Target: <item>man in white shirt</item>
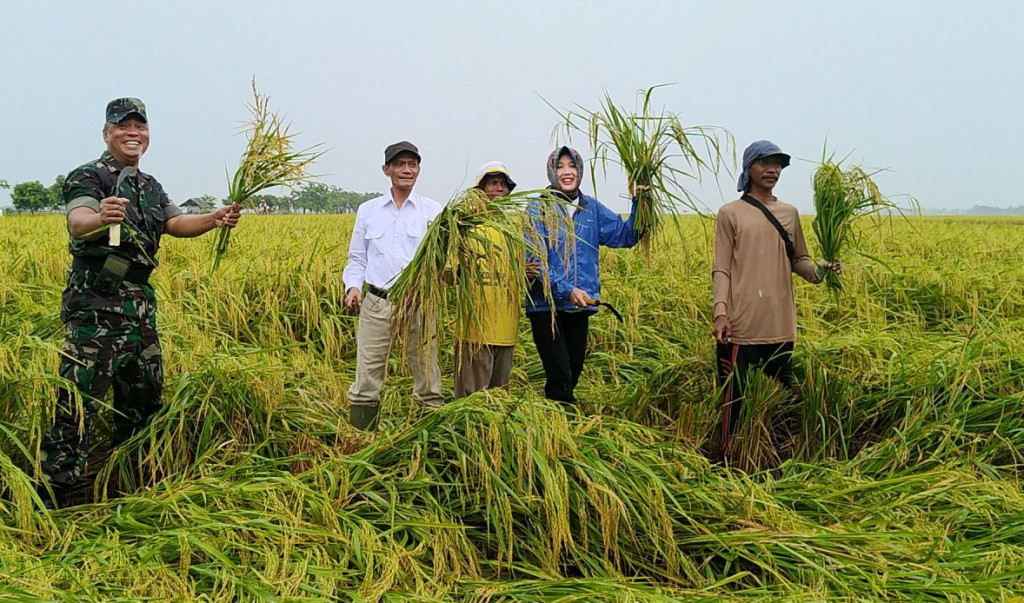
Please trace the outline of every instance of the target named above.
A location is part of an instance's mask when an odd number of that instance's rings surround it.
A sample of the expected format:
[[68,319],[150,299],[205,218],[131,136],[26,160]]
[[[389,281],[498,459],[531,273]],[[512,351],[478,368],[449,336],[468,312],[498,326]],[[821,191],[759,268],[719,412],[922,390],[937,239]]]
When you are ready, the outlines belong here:
[[[356,377],[348,392],[351,422],[357,429],[372,429],[377,417],[380,395],[391,345],[391,327],[392,305],[388,300],[388,288],[412,259],[429,223],[441,210],[440,204],[413,191],[420,169],[421,157],[416,146],[409,142],[403,141],[387,146],[383,173],[390,178],[392,185],[387,194],[363,203],[358,209],[343,279],[346,289],[345,308],[359,315],[357,331],[357,358]],[[443,403],[436,342],[431,333],[431,342],[421,348],[419,328],[413,327],[406,362],[414,379],[413,398],[426,406],[439,406]],[[362,291],[364,284],[366,288],[365,300]]]

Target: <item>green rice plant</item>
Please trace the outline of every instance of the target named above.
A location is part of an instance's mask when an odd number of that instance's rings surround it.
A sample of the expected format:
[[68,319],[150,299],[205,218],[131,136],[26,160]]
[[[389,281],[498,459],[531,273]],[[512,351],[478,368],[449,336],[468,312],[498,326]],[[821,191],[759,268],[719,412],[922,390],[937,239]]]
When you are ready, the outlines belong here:
[[[294,135],[290,131],[290,125],[283,122],[277,113],[270,111],[269,96],[260,94],[253,79],[251,84],[254,97],[253,103],[247,106],[252,118],[243,126],[247,141],[239,166],[229,181],[227,201],[244,207],[251,206],[253,196],[267,189],[280,186],[293,187],[312,178],[307,168],[326,151],[317,151],[318,145],[299,151],[293,150]],[[232,229],[219,230],[214,249],[213,271],[217,269],[223,256],[227,251]]]
[[[725,453],[726,458],[730,465],[748,472],[777,466],[787,454],[781,449],[786,435],[777,423],[781,417],[787,417],[790,398],[786,389],[777,381],[765,375],[761,370],[751,369],[742,377],[742,397],[737,401],[740,405],[736,433],[730,437]],[[739,375],[734,373],[732,379]]]
[[800,430],[799,439],[801,448],[798,455],[802,459],[839,458],[850,458],[853,447],[853,412],[849,384],[842,376],[837,375],[818,359],[813,359],[801,382],[797,399],[797,420]]
[[116,483],[122,491],[132,492],[141,487],[150,487],[175,476],[203,474],[202,466],[213,459],[226,464],[238,463],[252,454],[272,459],[287,457],[301,451],[312,454],[337,445],[347,436],[347,431],[338,431],[338,425],[347,424],[336,404],[306,397],[306,379],[291,378],[286,389],[283,378],[285,369],[272,351],[236,348],[227,353],[196,360],[199,364],[192,372],[182,375],[161,411],[144,430],[115,450],[97,478],[97,494],[102,498]]
[[661,602],[670,603],[682,600],[693,601],[714,600],[712,596],[695,589],[668,588],[634,579],[624,578],[562,578],[551,576],[497,583],[491,582],[467,582],[460,585],[466,592],[464,600],[471,603],[508,602],[531,602],[609,600],[619,601],[624,603],[645,602],[656,603]]
[[649,425],[661,425],[670,426],[672,437],[698,450],[708,447],[719,426],[721,410],[717,405],[706,403],[713,388],[707,371],[703,372],[694,371],[692,362],[680,362],[657,366],[646,358],[643,364],[648,370],[640,371],[626,379],[629,384],[620,408],[614,410],[630,420]]
[[[423,414],[409,400],[411,377],[389,379],[382,393],[382,428],[373,434],[353,433],[344,394],[354,375],[356,319],[342,310],[342,272],[353,216],[269,216],[233,233],[232,259],[210,280],[208,250],[169,238],[151,282],[158,291],[166,383],[163,408],[140,433],[105,457],[98,433],[89,466],[104,493],[93,503],[45,513],[34,496],[39,438],[53,409],[63,329],[58,313],[68,257],[62,216],[4,216],[0,229],[0,272],[0,598],[19,600],[541,601],[582,600],[1014,601],[1024,589],[1024,414],[1024,275],[1017,261],[1024,242],[1019,219],[875,217],[883,229],[858,239],[858,252],[885,259],[844,275],[844,302],[837,306],[826,288],[796,285],[799,336],[793,399],[756,409],[761,451],[749,450],[749,473],[708,461],[700,450],[720,428],[708,299],[709,239],[699,218],[682,216],[647,257],[624,250],[602,252],[602,286],[627,319],[624,326],[600,314],[590,321],[590,355],[577,391],[588,413],[569,417],[539,393],[542,369],[523,322],[509,392],[482,392]],[[446,345],[438,356],[448,387],[454,359]],[[105,402],[97,424],[108,424],[113,410]]]
[[[644,238],[641,242],[642,248],[649,252],[651,238],[659,232],[666,216],[674,216],[681,210],[701,211],[698,199],[685,185],[687,179],[699,183],[706,173],[716,176],[722,168],[723,156],[733,145],[731,134],[723,128],[708,126],[684,126],[676,114],[655,111],[651,105],[652,95],[659,85],[639,92],[639,112],[635,113],[617,105],[607,92],[596,112],[581,108],[565,112],[556,109],[563,122],[562,126],[569,137],[573,131],[586,135],[595,155],[591,165],[599,165],[606,175],[609,163],[618,164],[626,174],[629,195],[638,202],[634,228]],[[596,170],[591,170],[592,181],[596,188]]]
[[491,200],[480,188],[472,187],[463,191],[447,203],[428,228],[412,260],[389,289],[389,299],[394,306],[393,327],[403,345],[409,342],[414,327],[422,334],[434,331],[437,325],[452,325],[457,340],[465,340],[467,331],[481,329],[483,288],[497,286],[503,288],[515,305],[525,297],[527,253],[540,261],[541,282],[544,296],[554,309],[550,284],[548,248],[556,247],[558,232],[565,233],[564,261],[568,262],[575,248],[575,235],[568,213],[557,206],[566,202],[548,190],[519,191]]
[[[38,534],[53,536],[55,528],[50,517],[44,513],[40,513],[43,507],[41,500],[36,492],[34,481],[5,454],[0,452],[0,512],[0,520],[6,525],[10,525],[30,538],[35,538]],[[3,436],[9,438],[12,434],[3,429]]]
[[[856,238],[855,218],[900,209],[898,205],[882,195],[872,177],[879,172],[869,172],[859,166],[842,167],[842,160],[835,162],[834,155],[826,157],[823,150],[823,158],[813,177],[813,190],[815,211],[816,215],[812,223],[824,260],[831,263],[838,261]],[[837,292],[842,289],[842,282],[839,275],[830,270],[825,270],[824,281],[829,288]]]

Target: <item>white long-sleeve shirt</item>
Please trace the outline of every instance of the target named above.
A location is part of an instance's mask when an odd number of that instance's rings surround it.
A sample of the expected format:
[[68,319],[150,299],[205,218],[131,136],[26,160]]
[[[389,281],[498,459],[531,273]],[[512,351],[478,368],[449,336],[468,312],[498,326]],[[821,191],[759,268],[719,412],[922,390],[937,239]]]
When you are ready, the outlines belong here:
[[385,290],[413,258],[430,222],[435,218],[443,207],[436,201],[413,192],[398,210],[390,192],[385,195],[362,203],[358,209],[349,250],[348,262],[342,274],[346,292],[353,287],[361,289],[364,282]]

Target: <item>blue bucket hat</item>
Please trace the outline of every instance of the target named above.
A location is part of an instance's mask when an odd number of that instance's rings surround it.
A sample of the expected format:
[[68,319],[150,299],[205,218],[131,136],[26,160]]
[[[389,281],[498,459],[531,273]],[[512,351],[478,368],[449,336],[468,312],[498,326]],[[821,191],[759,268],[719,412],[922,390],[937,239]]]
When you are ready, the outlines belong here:
[[782,168],[789,167],[791,158],[788,154],[784,153],[777,145],[770,141],[766,140],[760,140],[752,143],[746,148],[743,154],[743,169],[738,181],[737,190],[741,192],[746,192],[749,185],[749,169],[752,164],[759,159],[770,156],[780,156],[782,159]]

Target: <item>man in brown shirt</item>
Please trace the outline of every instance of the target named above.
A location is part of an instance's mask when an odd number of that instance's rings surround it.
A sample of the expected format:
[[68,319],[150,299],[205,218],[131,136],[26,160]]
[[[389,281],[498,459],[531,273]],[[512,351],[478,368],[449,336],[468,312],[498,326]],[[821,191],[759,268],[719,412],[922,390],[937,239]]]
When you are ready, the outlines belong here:
[[740,413],[739,405],[746,373],[752,368],[758,368],[787,387],[791,386],[793,345],[796,338],[796,314],[791,274],[796,273],[808,282],[820,284],[825,270],[842,271],[840,262],[815,264],[810,258],[796,208],[777,199],[772,192],[783,169],[789,165],[791,157],[770,141],[756,141],[745,150],[738,190],[744,193],[741,199],[726,204],[718,211],[713,270],[714,336],[717,341],[718,373],[725,390],[723,417],[723,446],[727,447],[729,434],[736,427]]

